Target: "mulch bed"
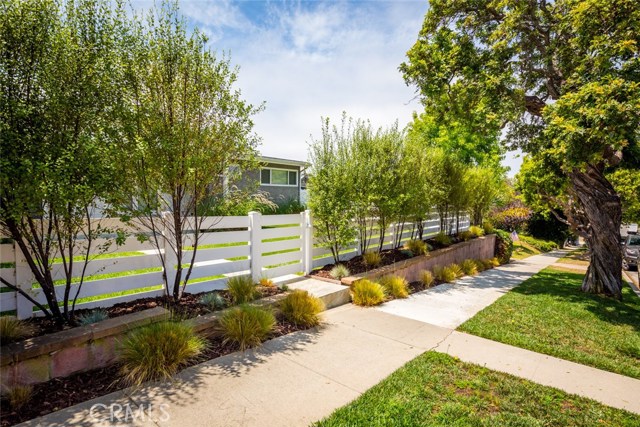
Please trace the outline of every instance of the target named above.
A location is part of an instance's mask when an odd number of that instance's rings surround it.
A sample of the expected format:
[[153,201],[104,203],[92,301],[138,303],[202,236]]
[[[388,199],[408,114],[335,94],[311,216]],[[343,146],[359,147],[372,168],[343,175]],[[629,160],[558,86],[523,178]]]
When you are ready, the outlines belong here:
[[[409,251],[402,249],[390,249],[381,252],[382,262],[377,268],[392,264],[401,261],[412,258],[413,254]],[[340,263],[348,268],[351,275],[361,274],[373,269],[364,263],[363,255],[359,255],[349,260]],[[311,276],[317,276],[330,279],[333,279],[329,272],[335,267],[335,264],[329,264],[310,273]],[[446,247],[439,244],[431,239],[424,241],[434,250]],[[452,244],[457,243],[458,241],[457,237],[452,237]]]
[[[44,383],[34,385],[30,401],[19,411],[13,411],[6,399],[0,402],[0,427],[10,426],[90,400],[127,387],[116,379],[119,375],[117,364],[107,367],[76,374],[63,378],[56,378]],[[208,338],[208,347],[199,358],[188,363],[184,368],[238,351],[238,346],[230,343],[224,344],[222,337]],[[306,329],[287,322],[280,315],[274,330],[268,339],[274,338]]]
[[[104,309],[108,314],[109,319],[138,312],[144,310],[157,307],[164,307],[172,312],[174,316],[185,319],[199,316],[211,312],[210,308],[206,305],[199,303],[199,299],[209,291],[195,294],[185,293],[179,302],[174,302],[170,297],[162,296],[147,298],[142,298],[127,302],[119,303]],[[33,332],[22,339],[26,339],[72,328],[73,326],[66,325],[62,328],[51,320],[43,317],[38,317],[24,321],[32,326]],[[266,297],[278,294],[284,291],[276,286],[271,287],[258,287],[260,294],[260,298]],[[229,292],[225,290],[213,291],[218,293],[227,301],[227,305],[231,305],[231,298]],[[76,318],[92,311],[88,309],[75,310]]]

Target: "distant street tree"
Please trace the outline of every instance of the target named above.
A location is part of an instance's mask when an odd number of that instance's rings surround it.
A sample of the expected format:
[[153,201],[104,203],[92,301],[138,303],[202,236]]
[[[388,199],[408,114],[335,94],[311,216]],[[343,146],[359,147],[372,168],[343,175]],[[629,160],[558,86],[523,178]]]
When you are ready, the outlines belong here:
[[[639,167],[640,111],[640,10],[636,0],[535,1],[527,0],[495,2],[432,0],[416,43],[408,52],[408,61],[400,66],[407,83],[417,85],[427,110],[436,112],[447,122],[461,121],[469,128],[495,132],[507,126],[507,141],[531,155],[540,185],[553,191],[546,196],[552,204],[564,208],[564,218],[574,230],[585,238],[591,248],[591,261],[582,285],[583,291],[621,298],[621,255],[618,241],[622,213],[620,196],[606,176],[617,168],[635,168]],[[561,185],[547,186],[544,176]]]
[[131,148],[121,162],[126,171],[129,199],[120,207],[142,236],[149,236],[158,253],[163,269],[166,294],[176,301],[180,299],[191,275],[202,235],[205,218],[211,207],[207,204],[224,192],[224,175],[231,178],[234,173],[255,167],[255,148],[259,139],[253,132],[252,116],[261,110],[242,100],[239,90],[233,88],[238,74],[226,58],[218,59],[207,46],[207,37],[197,30],[189,35],[176,3],[166,1],[153,8],[146,22],[136,22],[130,32],[127,61],[125,67],[127,75],[127,95],[132,107],[127,138]]
[[[14,240],[46,298],[46,306],[37,302],[31,293],[31,283],[17,287],[2,278],[3,284],[14,289],[59,324],[73,323],[73,312],[84,281],[87,265],[94,254],[106,251],[112,241],[101,236],[109,231],[95,218],[98,207],[108,205],[111,189],[123,183],[115,155],[120,150],[123,97],[119,89],[122,78],[120,56],[123,33],[123,10],[106,0],[84,0],[61,2],[50,0],[19,1],[9,0],[0,4],[0,231]],[[61,272],[62,284],[55,282],[54,263]]]

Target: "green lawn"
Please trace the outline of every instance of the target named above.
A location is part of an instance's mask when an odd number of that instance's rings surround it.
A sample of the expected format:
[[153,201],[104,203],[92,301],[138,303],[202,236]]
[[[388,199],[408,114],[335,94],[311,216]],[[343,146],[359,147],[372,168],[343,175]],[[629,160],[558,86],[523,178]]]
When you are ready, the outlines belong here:
[[508,344],[640,379],[640,299],[626,285],[623,290],[623,301],[583,293],[580,288],[583,274],[547,268],[512,290],[459,327],[459,330]]
[[520,260],[526,258],[530,256],[535,255],[543,253],[533,246],[523,241],[518,241],[514,242],[514,246],[512,256],[513,259]]
[[348,405],[337,410],[329,417],[313,425],[320,426],[453,426],[596,426],[640,426],[640,416],[605,406],[596,402],[475,365],[464,363],[447,355],[431,352],[427,352],[410,362]]
[[570,264],[583,265],[589,265],[589,260],[586,256],[586,248],[581,248],[571,252],[557,261],[560,263]]

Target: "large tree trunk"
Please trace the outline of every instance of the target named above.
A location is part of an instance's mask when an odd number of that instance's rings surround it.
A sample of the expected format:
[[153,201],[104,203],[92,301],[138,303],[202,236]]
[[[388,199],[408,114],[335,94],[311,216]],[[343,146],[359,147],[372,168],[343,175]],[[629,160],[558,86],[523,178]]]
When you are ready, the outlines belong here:
[[589,293],[604,294],[621,300],[622,280],[622,275],[621,271],[622,259],[620,246],[621,202],[619,197],[600,169],[589,165],[586,171],[573,171],[570,175],[573,188],[588,221],[588,236],[587,241],[591,249],[591,257],[589,266],[582,285],[582,290]]

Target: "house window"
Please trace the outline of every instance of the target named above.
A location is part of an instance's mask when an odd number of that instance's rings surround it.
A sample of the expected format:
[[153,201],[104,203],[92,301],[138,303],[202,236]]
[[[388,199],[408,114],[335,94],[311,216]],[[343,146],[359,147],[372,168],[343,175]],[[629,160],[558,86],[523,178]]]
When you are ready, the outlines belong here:
[[287,186],[298,186],[298,171],[292,170],[269,168],[263,168],[260,175],[261,177],[261,184],[264,185]]

